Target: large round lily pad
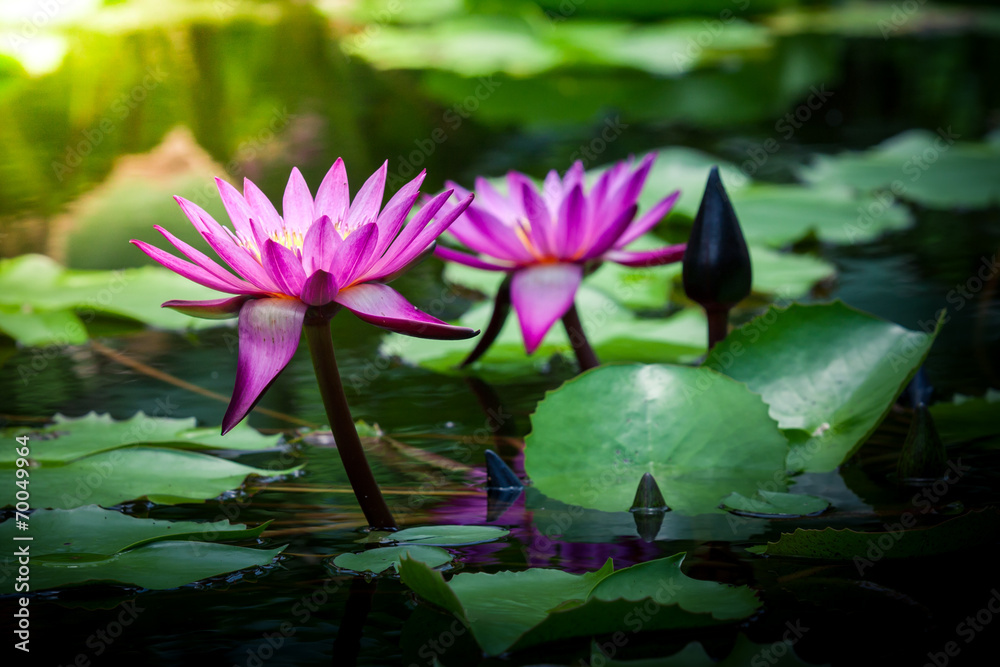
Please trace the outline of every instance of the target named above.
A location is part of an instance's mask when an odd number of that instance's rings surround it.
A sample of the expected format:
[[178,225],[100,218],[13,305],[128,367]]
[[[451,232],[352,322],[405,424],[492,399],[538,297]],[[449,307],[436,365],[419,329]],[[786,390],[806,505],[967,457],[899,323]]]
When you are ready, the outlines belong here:
[[650,472],[656,479],[669,507],[686,515],[719,511],[720,500],[735,490],[749,496],[759,489],[784,490],[787,443],[760,397],[745,386],[709,369],[659,365],[604,366],[586,373],[548,394],[532,416],[532,431],[526,439],[525,468],[538,490],[565,503],[606,511],[628,511],[643,473]]

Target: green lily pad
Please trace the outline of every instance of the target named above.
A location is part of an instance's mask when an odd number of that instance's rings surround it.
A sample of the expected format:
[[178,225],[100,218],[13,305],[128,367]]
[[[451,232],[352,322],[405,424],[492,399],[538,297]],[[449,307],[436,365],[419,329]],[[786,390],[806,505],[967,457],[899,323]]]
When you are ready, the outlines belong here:
[[157,267],[147,267],[114,271],[89,271],[67,270],[46,256],[30,254],[0,261],[0,330],[23,344],[35,345],[81,343],[87,339],[86,324],[100,314],[129,318],[148,325],[168,329],[202,328],[219,325],[219,321],[192,318],[170,309],[160,308],[163,302],[172,299],[196,300],[218,298],[218,292],[201,286],[168,270]]
[[[31,577],[32,590],[41,590],[101,582],[109,582],[151,589],[171,589],[208,578],[246,569],[269,565],[286,548],[256,549],[208,542],[174,541],[158,541],[142,547],[99,558],[82,557],[78,560],[41,560],[32,562]],[[9,592],[12,588],[13,578],[0,584]]]
[[[4,436],[11,438],[27,435],[29,439],[30,453],[29,459],[43,463],[64,463],[97,453],[142,444],[155,444],[177,449],[212,450],[260,451],[277,447],[281,441],[281,436],[264,436],[243,421],[223,437],[218,427],[196,428],[195,418],[179,419],[146,416],[141,410],[128,420],[115,421],[110,415],[92,412],[82,417],[72,418],[58,414],[54,416],[52,425],[39,430],[19,429],[8,429]],[[0,450],[0,468],[9,467],[17,458],[13,448]]]
[[1000,420],[997,416],[1000,405],[1000,391],[989,389],[983,397],[955,396],[952,402],[931,405],[929,409],[938,432],[945,444],[955,444],[990,436],[1000,435]]
[[[18,530],[14,518],[0,524],[0,538],[9,543],[27,545],[31,553],[31,591],[102,581],[152,588],[172,588],[206,578],[242,569],[269,564],[283,549],[263,550],[215,544],[214,540],[247,540],[259,537],[270,522],[251,529],[242,524],[230,524],[226,521],[204,523],[136,518],[94,506],[87,506],[69,510],[36,510],[30,514],[28,532]],[[6,556],[0,569],[0,595],[14,592],[15,558]],[[15,542],[15,537],[31,536],[31,541]]]
[[887,190],[897,196],[930,208],[986,208],[1000,202],[1000,147],[989,143],[977,144],[957,141],[958,137],[946,127],[936,133],[924,130],[910,130],[894,137],[865,152],[846,152],[837,156],[817,157],[813,164],[801,170],[801,176],[810,183],[841,184],[865,192]]
[[509,531],[503,528],[490,526],[436,525],[432,526],[407,528],[394,532],[372,532],[365,541],[376,541],[381,544],[438,546],[457,546],[478,544],[495,541],[507,535]]
[[852,455],[878,426],[926,356],[937,333],[916,333],[837,303],[813,305],[794,304],[785,309],[775,307],[736,330],[712,350],[704,365],[746,384],[750,390],[761,395],[792,444],[788,460],[789,469],[817,472],[831,471]]
[[55,555],[78,554],[110,555],[161,540],[192,540],[209,541],[221,539],[232,540],[257,538],[267,527],[270,521],[250,530],[244,524],[231,524],[225,520],[213,522],[172,521],[135,518],[116,511],[90,505],[68,510],[37,510],[31,513],[29,521],[30,533],[16,531],[14,521],[7,521],[0,525],[0,539],[10,543],[12,536],[30,534],[32,559],[50,559]]
[[[30,468],[30,505],[36,508],[68,509],[89,504],[112,506],[131,500],[144,499],[161,504],[200,502],[217,497],[223,493],[238,488],[251,475],[269,477],[294,473],[300,467],[284,470],[266,470],[195,452],[146,447],[135,447],[114,450],[85,457],[63,465],[46,465]],[[0,506],[14,506],[17,489],[12,483],[0,490]]]
[[[639,318],[604,294],[585,285],[578,291],[576,304],[588,338],[602,362],[619,361],[689,361],[704,353],[706,345],[705,320],[700,310],[686,309],[668,318]],[[499,336],[486,354],[474,367],[481,371],[501,373],[523,373],[526,366],[543,366],[552,355],[559,354],[573,359],[573,352],[561,323],[557,322],[531,357],[525,353],[523,340],[516,315],[512,312]],[[474,346],[454,342],[414,338],[392,334],[384,338],[381,349],[384,355],[396,356],[439,372],[453,372]],[[474,307],[459,319],[460,324],[482,330],[489,320],[493,306],[492,302],[483,302]]]
[[753,496],[749,497],[734,492],[722,500],[724,509],[740,515],[765,518],[785,518],[792,517],[813,516],[821,513],[829,507],[830,503],[824,499],[803,494],[781,493],[764,490],[759,490]]
[[695,627],[729,622],[751,615],[760,605],[751,589],[691,579],[681,572],[680,566],[685,554],[678,554],[615,571],[610,560],[597,572],[575,575],[557,570],[537,568],[516,572],[458,574],[446,583],[440,573],[408,559],[401,560],[400,570],[402,581],[427,600],[451,612],[468,627],[487,655],[498,655],[509,650],[574,636],[608,633],[623,629],[629,612],[639,603],[653,608],[643,629]]
[[334,558],[333,563],[336,567],[357,572],[365,572],[380,573],[387,569],[392,568],[398,572],[400,560],[404,556],[414,561],[420,562],[433,569],[452,561],[452,555],[445,550],[434,546],[404,545],[370,549],[362,552],[341,554]]
[[916,512],[905,513],[898,520],[887,523],[885,532],[861,532],[848,529],[796,530],[791,533],[783,533],[777,542],[747,548],[750,552],[763,555],[842,560],[853,560],[860,568],[873,564],[883,558],[907,558],[940,554],[993,543],[1000,528],[1000,512],[994,508],[985,508],[951,519],[929,528],[913,528],[917,521]]
[[869,195],[855,195],[844,189],[805,187],[798,185],[755,185],[733,193],[732,201],[748,243],[780,247],[797,241],[811,234],[822,241],[833,243],[860,243],[870,241],[887,231],[906,228],[912,220],[908,210],[889,199],[882,201]]
[[782,490],[785,486],[785,459],[789,446],[761,398],[739,383],[709,369],[658,365],[603,366],[585,373],[546,395],[532,417],[532,432],[526,437],[525,470],[539,491],[562,502],[605,511],[628,511],[641,476],[648,471],[655,477],[669,507],[676,512],[689,515],[719,511],[719,500],[734,491],[751,494],[760,487]]

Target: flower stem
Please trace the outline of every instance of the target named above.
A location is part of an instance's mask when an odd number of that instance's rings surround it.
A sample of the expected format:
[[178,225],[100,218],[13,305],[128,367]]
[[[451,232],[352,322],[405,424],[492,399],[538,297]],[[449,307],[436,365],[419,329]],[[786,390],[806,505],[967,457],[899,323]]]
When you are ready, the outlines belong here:
[[710,350],[719,342],[725,339],[728,334],[728,319],[730,308],[723,306],[705,307],[708,323],[708,349]]
[[311,318],[307,316],[303,328],[305,332],[322,398],[339,453],[352,487],[366,519],[372,528],[394,530],[398,526],[387,506],[367,460],[350,412],[336,362],[330,328],[330,319],[325,317]]
[[575,304],[573,304],[562,319],[566,331],[582,372],[601,365],[598,358],[588,342],[578,315]]

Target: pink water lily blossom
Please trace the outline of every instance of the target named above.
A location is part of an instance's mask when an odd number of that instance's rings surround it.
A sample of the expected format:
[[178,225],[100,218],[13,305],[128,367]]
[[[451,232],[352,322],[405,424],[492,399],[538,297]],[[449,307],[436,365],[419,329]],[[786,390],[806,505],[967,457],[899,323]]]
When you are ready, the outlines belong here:
[[236,275],[158,225],[154,227],[187,259],[183,259],[142,241],[132,240],[142,251],[167,268],[199,284],[233,296],[207,301],[168,301],[162,305],[201,318],[238,317],[239,348],[236,386],[223,422],[223,434],[243,419],[296,352],[307,315],[329,318],[341,306],[377,327],[417,337],[459,339],[476,335],[471,329],[451,325],[420,311],[386,283],[430,249],[437,237],[465,211],[473,197],[465,193],[458,205],[442,210],[452,193],[451,189],[429,200],[404,227],[404,222],[418,196],[424,172],[405,185],[382,208],[387,162],[367,180],[351,202],[344,162],[338,158],[320,185],[314,198],[298,168],[293,168],[283,196],[281,216],[258,187],[246,179],[242,194],[226,181],[216,179],[221,198],[234,229],[223,226],[193,202],[175,196],[176,201],[203,238]]
[[[638,199],[656,156],[651,153],[636,166],[632,160],[618,162],[602,173],[590,189],[584,185],[584,165],[577,160],[561,179],[555,170],[549,172],[540,191],[528,177],[515,171],[508,172],[506,196],[481,177],[475,180],[476,199],[447,231],[476,255],[439,245],[434,252],[439,258],[482,269],[510,273],[510,299],[517,314],[528,354],[535,350],[554,323],[572,310],[575,296],[587,267],[606,260],[632,267],[644,267],[680,261],[684,255],[685,243],[653,250],[629,251],[626,247],[654,227],[670,210],[680,194],[673,192],[636,218]],[[447,185],[460,198],[469,196],[469,192],[451,181]]]

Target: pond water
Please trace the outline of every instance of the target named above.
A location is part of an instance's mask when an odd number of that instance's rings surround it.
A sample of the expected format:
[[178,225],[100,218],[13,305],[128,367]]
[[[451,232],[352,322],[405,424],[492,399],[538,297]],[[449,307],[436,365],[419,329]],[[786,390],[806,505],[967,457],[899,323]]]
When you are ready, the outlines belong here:
[[[73,269],[117,269],[145,263],[128,238],[154,240],[153,223],[180,231],[187,224],[168,197],[178,191],[219,212],[205,172],[221,166],[235,180],[247,175],[276,201],[293,164],[315,185],[336,156],[343,156],[356,185],[388,157],[393,190],[415,169],[427,168],[426,191],[515,168],[535,176],[566,168],[582,149],[595,152],[588,168],[670,144],[699,149],[736,164],[751,164],[754,179],[788,184],[813,154],[868,148],[907,129],[949,127],[967,141],[979,140],[996,127],[1000,105],[994,77],[1000,52],[996,29],[976,27],[975,9],[883,37],[876,27],[834,29],[837,20],[773,13],[775,3],[748,17],[767,34],[749,30],[699,69],[675,73],[573,60],[538,68],[525,52],[490,75],[478,57],[448,59],[450,33],[440,29],[441,59],[399,69],[411,46],[394,53],[383,43],[398,27],[326,4],[179,3],[176,15],[158,16],[144,3],[107,3],[142,6],[143,11],[65,28],[67,53],[54,71],[29,78],[0,60],[0,216],[5,234],[3,256],[46,252]],[[910,418],[895,409],[856,456],[834,473],[800,475],[795,490],[827,498],[834,508],[818,518],[736,521],[725,513],[686,517],[667,514],[654,542],[639,538],[632,514],[589,511],[582,517],[531,488],[489,522],[482,470],[485,448],[496,450],[520,473],[522,443],[538,400],[576,373],[572,359],[555,357],[517,374],[479,377],[439,373],[380,355],[381,333],[344,313],[334,319],[334,341],[355,418],[377,425],[387,435],[369,454],[397,518],[406,525],[487,523],[511,529],[500,543],[455,548],[458,572],[553,567],[576,573],[597,569],[610,557],[619,567],[688,551],[683,570],[694,578],[755,586],[764,605],[751,619],[714,628],[639,634],[620,651],[621,660],[667,656],[698,640],[714,660],[728,656],[740,632],[765,647],[752,664],[798,664],[785,643],[806,663],[923,665],[955,641],[961,663],[994,648],[1000,619],[965,638],[955,626],[984,609],[996,590],[995,540],[939,556],[877,560],[873,564],[755,557],[744,549],[800,527],[881,530],[909,511],[924,523],[1000,501],[996,442],[958,444],[948,455],[972,468],[944,487],[897,487],[891,479]],[[97,585],[42,593],[32,606],[38,665],[143,664],[291,665],[586,664],[592,653],[589,639],[564,640],[487,660],[454,619],[423,604],[394,576],[369,581],[338,572],[329,561],[339,553],[360,550],[364,522],[328,437],[297,434],[327,422],[304,344],[255,412],[249,422],[268,433],[285,432],[292,444],[287,450],[239,456],[241,462],[264,468],[306,464],[302,474],[201,504],[128,504],[128,514],[166,519],[272,522],[259,543],[289,546],[276,564],[163,592]],[[793,249],[836,266],[836,277],[816,285],[802,301],[836,299],[914,330],[948,307],[948,321],[924,365],[938,399],[1000,387],[1000,317],[994,276],[966,300],[953,297],[1000,246],[996,201],[991,207],[940,210],[907,202],[914,224],[855,244],[803,239]],[[170,332],[104,319],[91,327],[92,343],[40,349],[5,343],[0,378],[3,418],[11,425],[41,425],[57,413],[76,417],[95,410],[123,420],[137,411],[219,425],[232,389],[236,358],[231,328]],[[448,290],[439,261],[430,259],[393,284],[423,309]],[[596,1],[586,21],[659,20],[642,2],[624,3],[620,16]],[[167,136],[175,137],[175,158],[128,165],[116,159],[156,149]],[[223,396],[219,401],[164,380],[156,371]],[[456,318],[471,302],[465,291],[442,315]],[[444,21],[447,3],[426,3],[431,21]],[[762,311],[762,300],[735,313],[741,322]],[[780,145],[758,165],[754,158],[769,139]],[[934,496],[926,514],[913,500],[922,493]],[[829,101],[809,106],[815,90],[831,91]],[[690,657],[663,664],[706,664]],[[705,27],[720,15],[705,9]]]

